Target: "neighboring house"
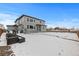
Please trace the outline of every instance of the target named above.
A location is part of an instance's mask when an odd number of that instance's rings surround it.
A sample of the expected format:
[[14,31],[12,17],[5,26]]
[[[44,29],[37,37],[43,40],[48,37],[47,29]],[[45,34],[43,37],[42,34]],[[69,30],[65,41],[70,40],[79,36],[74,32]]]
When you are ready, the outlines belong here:
[[24,15],[20,16],[20,17],[16,19],[15,24],[16,25],[18,26],[18,32],[37,32],[46,31],[46,28],[45,21],[41,19],[38,19],[38,18],[26,15]]
[[11,32],[16,31],[17,33],[18,29],[18,26],[16,25],[7,25],[7,31]]

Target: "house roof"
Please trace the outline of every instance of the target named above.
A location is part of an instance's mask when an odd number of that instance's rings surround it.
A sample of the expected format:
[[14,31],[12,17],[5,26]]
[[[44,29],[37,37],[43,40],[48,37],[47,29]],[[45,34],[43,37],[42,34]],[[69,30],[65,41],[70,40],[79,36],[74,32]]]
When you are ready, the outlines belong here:
[[19,20],[23,17],[25,16],[28,17],[39,20],[46,22],[44,20],[34,17],[26,15],[23,15],[21,16],[15,20],[15,23],[18,19]]

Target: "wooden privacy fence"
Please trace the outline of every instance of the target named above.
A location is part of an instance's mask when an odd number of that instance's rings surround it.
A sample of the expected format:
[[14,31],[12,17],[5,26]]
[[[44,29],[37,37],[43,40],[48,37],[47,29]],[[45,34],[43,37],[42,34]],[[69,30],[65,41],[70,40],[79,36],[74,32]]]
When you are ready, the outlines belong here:
[[77,31],[77,35],[79,39],[79,31]]

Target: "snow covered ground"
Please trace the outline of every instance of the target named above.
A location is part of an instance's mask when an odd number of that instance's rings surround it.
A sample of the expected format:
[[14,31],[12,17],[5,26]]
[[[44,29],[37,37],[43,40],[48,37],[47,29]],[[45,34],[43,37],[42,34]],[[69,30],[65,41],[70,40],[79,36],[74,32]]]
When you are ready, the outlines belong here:
[[42,33],[38,33],[24,34],[17,34],[26,38],[26,42],[19,44],[21,43],[12,44],[11,46],[13,50],[14,51],[16,56],[64,56],[62,55],[67,56],[79,56],[79,44],[78,40],[79,40],[76,34],[74,33],[62,33],[56,32],[58,33],[54,32],[42,32],[44,33],[40,32]]

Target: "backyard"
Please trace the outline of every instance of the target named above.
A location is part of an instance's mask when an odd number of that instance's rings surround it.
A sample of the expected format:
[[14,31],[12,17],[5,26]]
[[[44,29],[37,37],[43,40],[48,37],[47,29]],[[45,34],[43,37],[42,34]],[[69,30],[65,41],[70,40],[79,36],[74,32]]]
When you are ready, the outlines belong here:
[[61,56],[66,55],[64,56],[70,55],[68,56],[76,55],[77,56],[78,55],[79,57],[79,40],[76,34],[77,33],[68,33],[54,32],[40,32],[38,33],[21,34],[17,34],[26,38],[26,42],[22,43],[18,43],[14,44],[11,45],[12,49],[14,52],[16,56]]

